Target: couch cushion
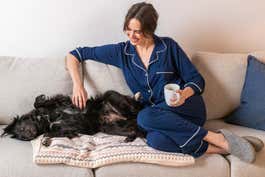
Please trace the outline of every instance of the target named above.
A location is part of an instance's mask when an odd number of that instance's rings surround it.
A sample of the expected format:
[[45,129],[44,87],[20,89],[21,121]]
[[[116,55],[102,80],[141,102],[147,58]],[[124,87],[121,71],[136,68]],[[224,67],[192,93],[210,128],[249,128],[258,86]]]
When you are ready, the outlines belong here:
[[[236,157],[231,155],[227,156],[227,158],[230,162],[231,166],[231,177],[264,177],[265,167],[265,162],[264,164],[265,158],[265,149],[264,147],[261,151],[256,154],[256,161],[252,164],[248,164],[250,163],[243,162]],[[265,132],[263,131],[244,127],[230,124],[226,123],[221,119],[219,120],[210,120],[206,122],[205,127],[206,129],[211,130],[216,130],[222,128],[229,130],[240,136],[245,136],[249,135],[251,136],[255,136],[259,138],[265,142]]]
[[87,91],[89,96],[94,96],[99,93],[102,93],[108,90],[115,90],[123,94],[130,95],[132,95],[132,93],[128,87],[125,80],[121,70],[118,68],[114,66],[105,64],[98,62],[90,60],[86,60],[83,65],[84,79],[84,85]]
[[34,107],[32,107],[35,97],[40,94],[53,95],[53,94],[62,93],[67,95],[71,94],[72,90],[72,82],[68,73],[65,69],[64,60],[63,58],[27,58],[5,57],[0,57],[0,79],[1,83],[0,92],[0,124],[6,124],[10,122],[12,117],[18,115],[23,114],[30,111]]
[[[32,158],[33,156],[31,143],[12,139],[8,137],[3,137],[5,138],[0,138],[0,143],[1,147],[0,156],[1,157],[0,164],[0,176],[3,177],[60,177],[93,177],[93,172],[89,169],[72,167],[63,165],[38,165],[34,164]],[[2,130],[3,126],[0,126],[0,132],[2,135]]]
[[225,120],[226,122],[244,126],[257,129],[265,130],[265,94],[264,90],[265,86],[265,64],[257,60],[254,56],[250,55],[249,54],[248,61],[247,71],[243,88],[241,95],[241,103],[239,107],[228,116]]
[[223,117],[235,109],[239,105],[240,101],[240,96],[241,90],[243,86],[247,63],[247,54],[227,54],[215,53],[203,52],[199,52],[193,56],[192,61],[195,65],[204,78],[206,83],[205,88],[203,95],[206,104],[207,110],[207,119],[217,119]]
[[154,165],[150,164],[134,163],[130,163],[116,164],[104,167],[99,168],[95,170],[95,176],[100,177],[177,177],[214,177],[229,177],[230,173],[229,163],[220,155],[214,154],[212,155],[205,155],[197,159],[194,165],[190,166],[182,167],[170,167]]
[[265,63],[265,51],[258,51],[250,53],[222,53],[202,52],[198,52],[192,55],[192,61],[196,67],[203,76],[206,82],[205,89],[203,96],[206,104],[207,110],[207,119],[215,119],[222,118],[230,113],[239,106],[240,102],[240,97],[241,91],[243,87],[246,71],[247,63],[247,56],[250,54],[255,56],[261,61]]

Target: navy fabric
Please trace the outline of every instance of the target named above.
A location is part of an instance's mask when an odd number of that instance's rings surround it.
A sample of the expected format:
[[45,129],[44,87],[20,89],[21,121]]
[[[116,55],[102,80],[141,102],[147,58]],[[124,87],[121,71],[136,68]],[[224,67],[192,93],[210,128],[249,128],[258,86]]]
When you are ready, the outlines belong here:
[[265,130],[265,90],[264,92],[265,84],[265,64],[259,61],[253,56],[249,55],[248,60],[247,70],[244,84],[241,95],[241,101],[240,105],[232,114],[225,118],[226,122],[239,125],[248,127],[256,129]]
[[[150,146],[160,150],[186,153],[197,157],[203,154],[207,149],[208,143],[202,140],[208,132],[202,128],[206,118],[205,104],[201,95],[204,90],[204,79],[198,72],[185,53],[173,39],[166,37],[159,37],[154,35],[155,46],[153,51],[147,69],[143,64],[134,46],[129,41],[116,44],[112,44],[96,47],[80,47],[70,52],[73,55],[81,62],[88,59],[98,61],[106,64],[110,64],[119,67],[123,72],[126,81],[129,87],[134,94],[140,92],[142,97],[140,101],[145,107],[138,115],[137,121],[139,126],[147,132],[147,141]],[[179,84],[181,88],[190,87],[194,90],[194,95],[187,99],[183,105],[176,107],[170,107],[166,105],[164,98],[164,91],[163,86],[169,83],[175,83]]]
[[[147,144],[152,147],[159,150],[173,152],[177,152],[182,153],[189,154],[195,157],[198,157],[204,154],[208,147],[208,143],[202,139],[207,135],[207,131],[202,127],[206,120],[206,115],[205,109],[196,109],[198,110],[193,112],[192,111],[193,115],[184,113],[180,114],[178,108],[170,107],[164,102],[157,105],[148,107],[140,111],[137,118],[137,122],[139,126],[147,132]],[[200,97],[196,97],[190,98],[197,102],[202,101]]]
[[151,55],[148,68],[145,68],[133,45],[129,41],[116,44],[112,44],[96,47],[80,47],[70,52],[73,55],[77,58],[80,62],[89,59],[116,66],[122,69],[126,82],[133,93],[141,92],[142,98],[141,102],[146,106],[157,104],[164,101],[164,94],[163,87],[168,83],[178,83],[182,89],[189,86],[193,89],[196,95],[199,95],[203,93],[205,84],[203,77],[198,73],[196,69],[190,61],[185,53],[173,39],[166,37],[159,37],[154,35],[155,47]]

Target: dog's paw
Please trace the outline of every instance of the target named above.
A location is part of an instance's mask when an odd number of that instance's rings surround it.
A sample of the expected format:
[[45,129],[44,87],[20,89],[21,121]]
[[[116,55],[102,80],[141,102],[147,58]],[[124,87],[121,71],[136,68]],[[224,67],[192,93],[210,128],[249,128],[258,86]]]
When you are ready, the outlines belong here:
[[136,101],[140,101],[142,97],[141,92],[137,92],[134,96],[134,100]]
[[43,145],[47,147],[50,146],[52,140],[50,140],[52,139],[48,137],[44,137],[41,142],[42,144]]
[[44,106],[45,103],[48,98],[43,94],[40,95],[35,98],[34,106],[36,109],[40,107]]
[[134,134],[132,135],[127,136],[124,140],[125,143],[128,143],[133,141],[137,138],[136,137]]

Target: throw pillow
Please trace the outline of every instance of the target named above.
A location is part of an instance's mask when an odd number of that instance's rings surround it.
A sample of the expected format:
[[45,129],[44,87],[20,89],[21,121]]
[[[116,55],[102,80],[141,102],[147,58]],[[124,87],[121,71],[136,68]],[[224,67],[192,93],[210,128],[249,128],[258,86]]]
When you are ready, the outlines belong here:
[[233,112],[227,117],[225,119],[226,122],[256,129],[265,130],[265,94],[264,90],[265,86],[265,64],[261,62],[251,55],[249,55],[248,58],[247,72],[246,73],[244,85],[241,94],[240,102],[240,106]]

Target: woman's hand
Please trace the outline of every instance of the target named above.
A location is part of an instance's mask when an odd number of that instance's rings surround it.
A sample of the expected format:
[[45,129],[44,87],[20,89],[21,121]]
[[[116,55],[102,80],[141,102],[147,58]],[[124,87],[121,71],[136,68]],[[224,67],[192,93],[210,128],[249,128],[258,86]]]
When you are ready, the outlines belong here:
[[175,92],[178,93],[179,93],[179,100],[176,99],[178,98],[174,98],[170,99],[171,103],[170,102],[170,106],[175,107],[179,106],[185,103],[186,98],[183,93],[183,90],[179,90]]
[[87,93],[84,87],[79,85],[80,86],[75,86],[74,84],[73,89],[72,101],[75,106],[80,108],[81,109],[85,108],[87,99],[88,95],[87,97]]
[[194,93],[193,89],[190,87],[185,87],[182,91],[181,89],[176,91],[176,93],[179,93],[179,100],[175,99],[177,98],[173,99],[170,99],[171,103],[170,106],[175,107],[183,105],[185,103],[186,99],[193,95]]
[[72,80],[73,82],[73,89],[72,102],[75,106],[81,108],[79,109],[83,109],[86,105],[87,97],[87,93],[84,87],[83,86],[81,78],[79,69],[80,65],[80,63],[76,57],[71,54],[68,54],[66,57],[66,65],[69,72]]

